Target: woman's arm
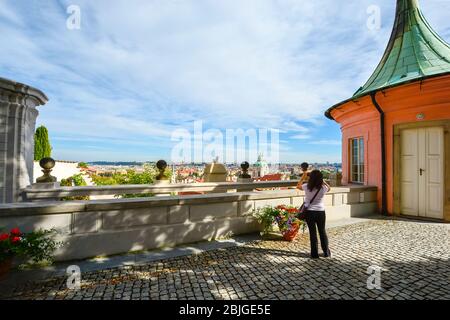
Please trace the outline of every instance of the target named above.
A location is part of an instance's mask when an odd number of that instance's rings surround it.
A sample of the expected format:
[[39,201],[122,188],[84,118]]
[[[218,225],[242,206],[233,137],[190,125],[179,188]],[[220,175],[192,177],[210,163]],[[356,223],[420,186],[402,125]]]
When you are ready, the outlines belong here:
[[331,187],[324,179],[323,183],[327,188],[328,189],[327,191],[328,193],[331,189]]
[[303,190],[303,187],[302,186],[304,183],[308,178],[308,173],[305,171],[302,176],[296,188],[300,190]]

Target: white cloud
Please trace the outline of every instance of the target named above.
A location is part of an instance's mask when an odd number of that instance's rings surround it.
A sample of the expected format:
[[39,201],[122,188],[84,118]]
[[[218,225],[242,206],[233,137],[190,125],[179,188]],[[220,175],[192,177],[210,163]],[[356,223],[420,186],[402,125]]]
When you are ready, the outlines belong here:
[[341,145],[341,140],[319,140],[315,141],[313,140],[308,143],[308,144],[315,145],[332,145],[336,146]]
[[[381,57],[390,32],[394,3],[382,2],[383,24],[379,32],[371,32],[366,27],[366,8],[374,1],[290,0],[155,0],[77,1],[82,13],[81,31],[66,29],[66,8],[72,1],[1,0],[0,5],[0,42],[9,44],[0,50],[0,67],[4,75],[40,88],[50,97],[50,102],[42,108],[38,121],[46,124],[54,136],[69,137],[81,132],[83,136],[101,140],[106,145],[113,139],[165,141],[167,147],[171,132],[181,127],[190,130],[193,120],[203,120],[207,128],[275,128],[298,137],[309,135],[310,126],[323,127],[328,124],[322,113],[328,107],[352,95],[368,78]],[[444,24],[447,13],[436,0],[427,4],[427,11],[433,11],[433,19]]]
[[299,135],[295,135],[290,137],[291,139],[302,140],[307,140],[311,138],[311,136],[307,134],[297,134]]
[[[12,33],[2,33],[2,38],[13,44],[2,53],[3,63],[26,75],[28,82],[43,82],[52,99],[60,92],[65,95],[57,97],[74,104],[74,108],[85,107],[114,114],[142,112],[142,118],[168,121],[173,114],[183,111],[208,122],[210,126],[248,126],[290,128],[297,121],[308,121],[322,116],[322,112],[335,98],[334,93],[344,91],[344,82],[322,80],[329,75],[330,64],[337,60],[330,53],[322,33],[340,33],[333,30],[335,6],[321,0],[318,6],[313,2],[289,1],[284,2],[252,0],[244,1],[136,1],[78,1],[82,14],[82,30],[70,31],[65,28],[65,15],[56,4],[46,3],[37,13],[33,25],[23,10],[14,10],[13,2],[9,0],[9,11],[24,16],[30,30],[4,26]],[[319,39],[314,50],[307,45],[311,38]],[[128,103],[117,101],[116,96],[129,99]],[[321,5],[323,12],[317,14],[317,8]]]

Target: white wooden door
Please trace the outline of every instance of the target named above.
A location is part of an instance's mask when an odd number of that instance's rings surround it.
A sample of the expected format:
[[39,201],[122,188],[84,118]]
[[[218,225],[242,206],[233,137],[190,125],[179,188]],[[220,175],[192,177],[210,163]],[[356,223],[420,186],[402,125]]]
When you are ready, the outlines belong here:
[[418,143],[419,137],[418,130],[403,130],[401,136],[401,210],[402,214],[418,216],[419,208],[419,201],[418,197],[419,191],[419,176],[418,172],[419,168],[418,151]]
[[440,127],[434,127],[430,128],[424,128],[403,130],[401,136],[401,209],[402,213],[408,215],[442,219],[443,217],[444,195],[444,130]]

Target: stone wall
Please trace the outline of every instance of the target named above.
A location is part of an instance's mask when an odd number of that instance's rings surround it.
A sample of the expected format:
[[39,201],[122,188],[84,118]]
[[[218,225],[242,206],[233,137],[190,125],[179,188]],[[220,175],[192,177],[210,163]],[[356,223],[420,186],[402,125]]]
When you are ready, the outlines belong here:
[[[260,230],[260,226],[252,216],[254,210],[268,205],[273,206],[281,204],[300,206],[303,201],[303,193],[296,190],[210,194],[206,195],[165,197],[88,201],[19,203],[0,206],[0,226],[8,228],[19,227],[25,231],[41,228],[56,228],[60,233],[59,237],[67,244],[57,252],[57,260],[66,260],[81,259],[95,256],[116,254],[215,239],[226,236],[250,233]],[[377,213],[376,188],[370,187],[343,187],[333,189],[326,197],[328,221]]]

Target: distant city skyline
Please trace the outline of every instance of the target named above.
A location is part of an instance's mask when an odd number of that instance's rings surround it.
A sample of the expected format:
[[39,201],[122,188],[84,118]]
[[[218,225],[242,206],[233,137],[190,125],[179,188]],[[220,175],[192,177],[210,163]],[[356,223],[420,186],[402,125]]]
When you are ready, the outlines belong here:
[[[146,163],[156,163],[156,161],[152,160],[148,160],[150,161],[141,161],[143,162],[137,161],[90,161],[86,162],[87,164],[96,165],[142,165]],[[185,165],[204,165],[208,163],[209,162],[204,162],[202,163],[168,163],[171,165],[176,165],[180,166]],[[308,164],[315,165],[313,164],[333,165],[338,164],[336,165],[341,165],[341,163],[339,162],[311,162]],[[300,162],[296,163],[280,163],[278,164],[289,165],[299,165],[303,162]],[[223,164],[230,165],[240,165],[240,163],[225,163]],[[250,165],[254,165],[251,162]],[[158,159],[161,160],[165,160],[163,159]]]
[[[48,127],[53,149],[53,158],[80,161],[155,161],[163,158],[169,161],[176,142],[171,140],[171,134],[178,129],[192,131],[193,121],[203,121],[205,130],[248,129],[280,129],[279,146],[281,163],[341,161],[341,135],[339,125],[323,117],[323,112],[332,105],[349,97],[364,84],[378,63],[386,46],[392,28],[395,1],[363,1],[303,0],[277,1],[272,0],[226,1],[189,0],[179,1],[97,1],[79,0],[76,4],[80,10],[80,29],[68,28],[69,8],[73,3],[67,0],[39,1],[17,0],[2,0],[0,4],[0,41],[9,44],[0,51],[0,76],[37,87],[47,94],[50,100],[40,111],[36,124]],[[447,24],[450,1],[428,0],[421,3],[423,11],[430,23],[445,40],[450,41],[450,29]],[[368,27],[374,5],[380,9],[380,26],[374,29]]]

